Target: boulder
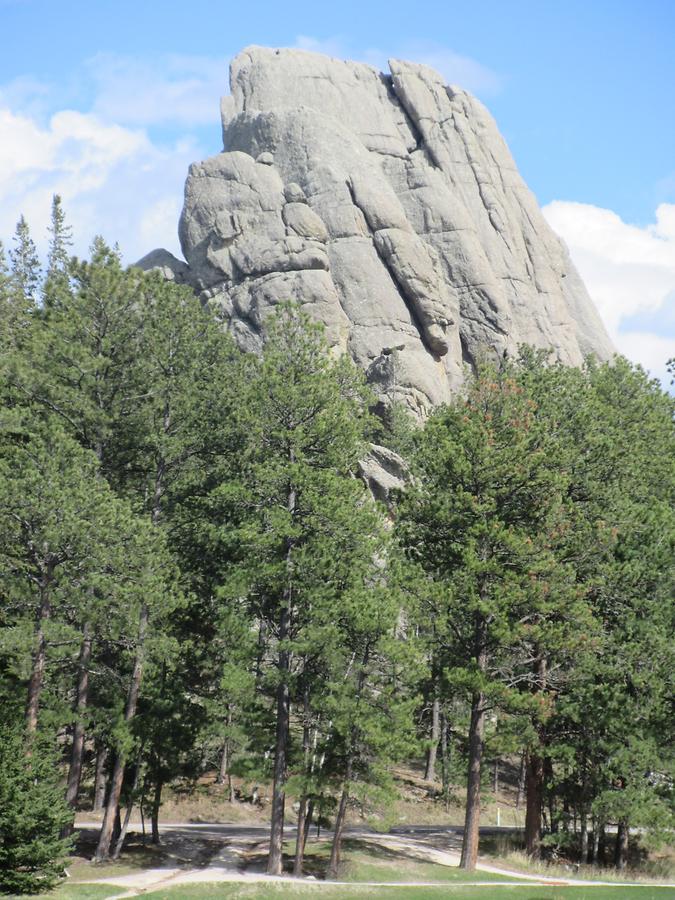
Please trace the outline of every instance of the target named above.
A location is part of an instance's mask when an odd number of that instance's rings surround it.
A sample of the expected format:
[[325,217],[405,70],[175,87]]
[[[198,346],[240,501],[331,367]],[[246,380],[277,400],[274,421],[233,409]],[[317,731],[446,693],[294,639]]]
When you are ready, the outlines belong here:
[[522,343],[551,350],[553,359],[576,366],[590,353],[607,360],[614,350],[563,243],[549,228],[488,111],[477,100],[425,66],[391,59],[389,72],[304,51],[249,47],[231,61],[230,94],[221,104],[224,152],[189,168],[179,234],[187,265],[157,250],[138,263],[193,285],[206,302],[217,303],[241,347],[254,350],[263,346],[266,318],[279,301],[294,300],[325,325],[329,342],[364,369],[382,403],[400,400],[420,419],[460,387],[468,365],[489,356],[515,355]]

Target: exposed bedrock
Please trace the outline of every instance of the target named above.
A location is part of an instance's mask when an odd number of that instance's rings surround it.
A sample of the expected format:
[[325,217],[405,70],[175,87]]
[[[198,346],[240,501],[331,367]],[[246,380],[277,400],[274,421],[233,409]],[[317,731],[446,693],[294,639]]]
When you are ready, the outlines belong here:
[[179,232],[186,265],[163,251],[154,251],[139,263],[194,286],[205,299],[221,307],[237,341],[246,349],[257,350],[264,340],[266,315],[280,302],[292,299],[325,324],[328,340],[362,366],[383,401],[399,399],[420,416],[445,399],[461,384],[465,365],[487,355],[515,354],[521,343],[551,349],[558,360],[575,366],[590,352],[607,359],[614,350],[562,241],[550,230],[487,110],[473,97],[444,83],[440,75],[424,66],[391,59],[389,75],[368,66],[303,51],[249,47],[231,61],[231,94],[221,102],[224,152],[189,168]]

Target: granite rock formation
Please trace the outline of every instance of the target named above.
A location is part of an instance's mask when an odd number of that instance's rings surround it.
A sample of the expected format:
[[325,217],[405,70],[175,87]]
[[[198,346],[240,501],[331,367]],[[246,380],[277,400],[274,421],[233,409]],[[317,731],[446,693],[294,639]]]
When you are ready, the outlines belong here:
[[281,301],[295,300],[325,324],[329,342],[362,366],[382,400],[399,399],[420,417],[460,386],[466,366],[486,355],[515,354],[522,343],[550,349],[565,364],[578,365],[587,353],[609,358],[614,350],[566,249],[546,223],[488,112],[477,100],[425,66],[391,59],[389,75],[365,65],[302,51],[248,47],[231,62],[231,94],[221,102],[224,152],[190,167],[179,231],[185,264],[164,251],[154,251],[138,263],[194,287],[204,299],[220,306],[237,341],[244,349],[257,350],[264,339],[266,315]]

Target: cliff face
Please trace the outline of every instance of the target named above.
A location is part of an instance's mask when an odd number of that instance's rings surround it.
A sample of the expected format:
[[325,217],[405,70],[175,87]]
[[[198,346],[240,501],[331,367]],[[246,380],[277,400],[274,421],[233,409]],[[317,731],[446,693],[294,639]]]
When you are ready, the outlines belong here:
[[515,354],[520,343],[552,348],[558,360],[575,366],[591,351],[604,360],[613,348],[563,244],[548,227],[487,110],[461,89],[445,85],[440,75],[425,66],[390,60],[390,73],[308,52],[249,47],[231,62],[231,94],[222,103],[224,152],[189,168],[179,235],[187,265],[158,250],[138,263],[146,268],[161,266],[170,276],[192,284],[204,297],[221,306],[241,347],[254,350],[262,345],[266,315],[279,301],[296,300],[325,325],[332,345],[350,353],[382,396],[402,400],[419,415],[443,400],[462,382],[464,364],[489,354]]

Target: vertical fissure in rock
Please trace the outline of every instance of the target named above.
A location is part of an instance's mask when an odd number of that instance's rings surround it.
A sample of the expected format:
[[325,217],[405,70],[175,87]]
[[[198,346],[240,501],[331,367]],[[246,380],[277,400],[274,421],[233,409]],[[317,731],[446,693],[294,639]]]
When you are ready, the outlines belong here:
[[418,333],[428,353],[436,362],[442,357],[430,347],[426,333],[426,329],[416,308],[416,304],[409,296],[405,286],[401,282],[395,268],[390,263],[389,259],[379,251],[378,243],[374,239],[375,232],[371,226],[366,212],[357,200],[351,183],[348,178],[345,182],[353,204],[361,213],[367,226],[374,249],[380,261],[388,273],[396,289],[411,317],[411,321]]

